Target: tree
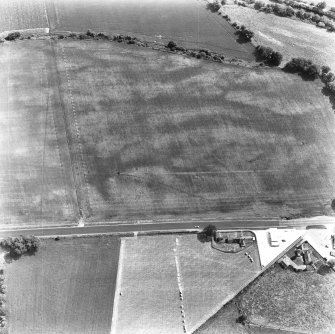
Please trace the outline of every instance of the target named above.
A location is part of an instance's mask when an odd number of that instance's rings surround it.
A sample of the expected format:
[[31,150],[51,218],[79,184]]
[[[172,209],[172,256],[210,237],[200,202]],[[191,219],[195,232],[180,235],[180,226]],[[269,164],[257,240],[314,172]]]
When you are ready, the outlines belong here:
[[272,66],[279,66],[281,62],[283,57],[281,53],[279,52],[274,51],[273,49],[269,47],[266,47],[259,45],[256,48],[256,53],[259,59],[265,62],[267,65]]
[[287,6],[285,10],[285,12],[286,16],[291,17],[295,15],[295,11],[294,10],[291,6]]
[[204,228],[199,234],[198,232],[198,237],[197,235],[199,241],[204,243],[205,242],[210,242],[214,236],[217,229],[215,225],[210,224]]
[[5,36],[5,40],[9,41],[13,41],[19,38],[20,38],[21,34],[18,32],[11,32],[13,33],[9,33],[7,36],[6,38]]
[[223,6],[227,4],[227,0],[221,0],[221,5]]
[[327,5],[325,1],[321,1],[323,2],[319,2],[316,6],[318,9],[323,10],[325,9]]
[[215,13],[213,12],[218,12],[220,9],[221,8],[219,3],[217,2],[219,1],[214,1],[216,2],[211,2],[207,3],[207,4],[206,8],[212,12]]
[[251,39],[254,35],[254,33],[250,30],[246,29],[246,28],[243,24],[238,31],[239,36],[244,40],[246,41],[250,41]]
[[38,251],[40,244],[40,243],[39,239],[33,236],[28,236],[26,237],[22,236],[18,236],[20,237],[12,238],[8,238],[1,241],[0,242],[0,247],[9,252],[9,255],[13,257],[19,257],[24,254],[29,253],[29,254],[33,254]]
[[265,6],[265,3],[261,1],[256,1],[254,5],[254,9],[259,10]]

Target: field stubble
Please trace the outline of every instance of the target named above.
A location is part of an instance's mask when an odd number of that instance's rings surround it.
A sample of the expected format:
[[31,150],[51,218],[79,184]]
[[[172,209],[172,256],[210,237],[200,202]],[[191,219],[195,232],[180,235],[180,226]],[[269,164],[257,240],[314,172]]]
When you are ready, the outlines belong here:
[[40,334],[69,333],[73,334],[90,333],[109,334],[111,323],[115,283],[118,265],[119,239],[115,237],[106,236],[104,237],[93,237],[55,240],[51,239],[42,241],[41,248],[35,256],[25,256],[7,265],[6,272],[8,284],[9,330],[10,334]]

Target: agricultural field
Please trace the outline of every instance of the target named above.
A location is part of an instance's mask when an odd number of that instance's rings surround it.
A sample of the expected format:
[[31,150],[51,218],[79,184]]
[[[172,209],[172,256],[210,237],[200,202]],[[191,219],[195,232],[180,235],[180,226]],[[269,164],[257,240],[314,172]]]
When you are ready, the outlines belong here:
[[78,215],[78,207],[72,173],[62,106],[58,88],[58,80],[56,68],[49,41],[22,41],[15,43],[7,43],[0,48],[0,62],[2,70],[0,74],[0,79],[3,84],[0,87],[0,171],[0,223],[1,227],[10,226],[25,226],[33,224],[43,224],[47,225],[72,223]]
[[116,0],[75,0],[71,1],[65,0],[46,0],[51,31],[86,31],[90,29],[97,31],[103,31],[114,34],[127,34],[134,35],[145,40],[161,42],[165,44],[170,40],[174,40],[180,45],[189,48],[205,48],[222,53],[226,56],[249,60],[254,60],[252,53],[254,49],[250,43],[239,44],[231,26],[217,15],[206,10],[206,2],[201,0],[143,0],[139,1],[133,0],[120,1]]
[[0,33],[4,31],[29,29],[38,28],[48,28],[48,22],[44,2],[44,0],[0,0]]
[[330,201],[334,194],[335,178],[333,171],[335,166],[334,145],[335,122],[329,99],[321,93],[323,85],[320,81],[304,81],[299,76],[285,73],[277,69],[255,69],[198,60],[138,47],[98,41],[66,41],[55,43],[62,96],[68,117],[73,118],[74,127],[71,131],[79,134],[75,147],[81,144],[81,154],[78,158],[87,182],[81,184],[87,191],[87,216],[89,220],[159,219],[197,217],[223,218],[228,217],[277,217],[281,215],[300,214],[307,215],[331,213]]
[[231,23],[236,22],[244,25],[255,33],[254,44],[258,44],[270,47],[283,54],[283,64],[293,57],[304,57],[313,60],[316,64],[329,66],[335,71],[335,59],[332,52],[335,48],[335,33],[330,33],[323,29],[318,28],[310,24],[299,21],[260,12],[253,9],[239,6],[225,6],[222,11],[223,15],[226,14],[231,18]]
[[7,287],[7,303],[9,310],[9,334],[44,334],[65,333],[78,334],[93,333],[110,334],[115,284],[118,265],[119,247],[119,238],[108,236],[104,237],[93,237],[70,239],[62,239],[58,242],[51,239],[42,241],[42,247],[35,256],[24,256],[18,260],[6,265]]
[[[115,294],[118,307],[114,316],[115,321],[112,333],[168,333],[183,333],[183,318],[188,332],[192,332],[218,310],[246,284],[251,281],[261,270],[258,255],[257,246],[252,246],[248,251],[255,261],[251,263],[243,252],[236,254],[229,254],[218,251],[212,248],[209,242],[203,243],[198,240],[196,234],[186,235],[146,236],[134,238],[127,238],[123,240],[124,243],[119,268],[120,280]],[[183,300],[180,299],[180,291],[182,294]]]

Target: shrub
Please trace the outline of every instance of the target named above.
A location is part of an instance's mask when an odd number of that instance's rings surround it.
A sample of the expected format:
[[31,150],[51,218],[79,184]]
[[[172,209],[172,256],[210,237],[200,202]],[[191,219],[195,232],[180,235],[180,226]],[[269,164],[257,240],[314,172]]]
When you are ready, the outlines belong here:
[[86,35],[93,38],[94,36],[95,38],[95,33],[90,30],[89,29],[86,33]]
[[291,6],[287,6],[285,10],[285,12],[286,16],[291,17],[295,15],[295,11],[294,10]]
[[5,36],[5,40],[9,41],[13,41],[19,38],[20,38],[21,34],[18,32],[11,32],[13,33],[9,33],[7,36],[6,38]]
[[177,47],[177,44],[173,41],[169,41],[166,47],[170,49],[173,49]]
[[318,23],[320,20],[320,16],[317,14],[313,15],[312,14],[311,20],[314,22]]
[[327,73],[331,71],[329,70],[331,70],[329,66],[325,65],[321,67],[321,72],[322,74],[326,74]]
[[78,37],[76,33],[70,33],[69,36],[71,38],[77,38]]
[[330,92],[334,94],[335,92],[335,81],[330,82],[326,83],[326,87]]
[[321,75],[321,79],[325,84],[326,82],[326,84],[334,81],[335,80],[335,76],[332,72],[324,73],[324,71]]
[[327,5],[325,1],[321,1],[323,2],[319,2],[316,6],[318,9],[323,10],[325,9]]
[[102,32],[99,32],[97,35],[98,37],[104,39],[108,39],[109,37],[109,36]]

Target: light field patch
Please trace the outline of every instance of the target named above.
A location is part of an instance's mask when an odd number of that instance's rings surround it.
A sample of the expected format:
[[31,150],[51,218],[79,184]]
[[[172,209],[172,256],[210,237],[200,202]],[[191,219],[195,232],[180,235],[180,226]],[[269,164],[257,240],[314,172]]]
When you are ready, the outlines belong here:
[[75,191],[71,174],[71,168],[62,110],[57,83],[57,75],[50,56],[51,48],[48,41],[38,41],[30,42],[29,41],[7,44],[0,49],[0,60],[3,70],[0,75],[1,82],[5,84],[0,86],[0,123],[1,127],[0,140],[0,222],[1,226],[10,225],[24,225],[44,223],[53,224],[58,223],[73,222],[77,213]]
[[212,249],[210,243],[202,243],[198,240],[196,235],[169,235],[167,236],[157,236],[130,238],[124,240],[124,254],[122,268],[122,279],[120,283],[120,295],[118,299],[118,313],[114,315],[115,319],[115,333],[183,333],[184,324],[188,333],[192,332],[218,310],[260,271],[257,247],[248,248],[248,251],[255,261],[250,262],[243,252],[236,254],[228,254]]

